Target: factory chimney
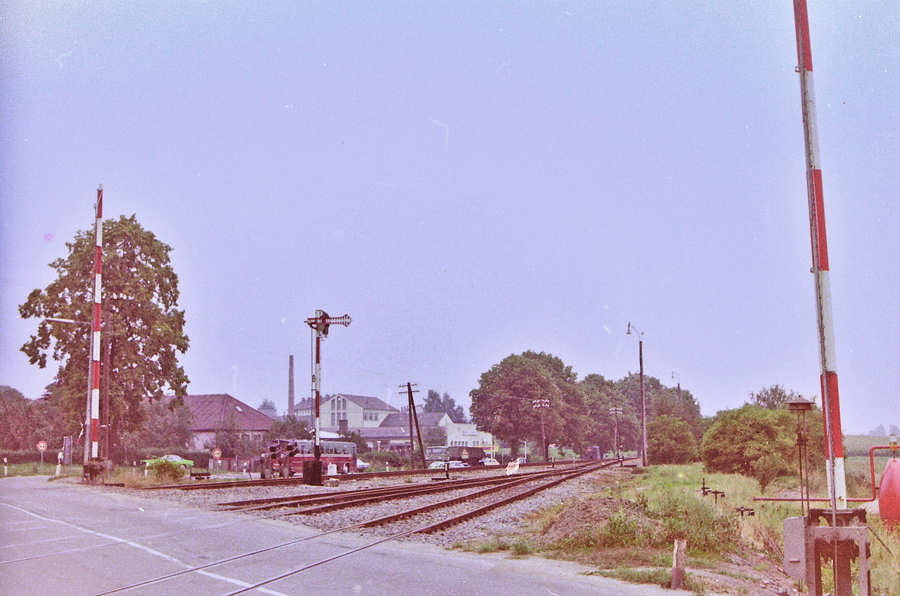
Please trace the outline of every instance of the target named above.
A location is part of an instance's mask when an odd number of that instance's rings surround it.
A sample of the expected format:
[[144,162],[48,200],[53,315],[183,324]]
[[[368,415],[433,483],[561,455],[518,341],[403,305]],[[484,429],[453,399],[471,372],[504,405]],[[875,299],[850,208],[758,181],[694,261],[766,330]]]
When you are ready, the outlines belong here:
[[294,356],[290,354],[289,359],[289,376],[288,399],[288,415],[293,415],[294,413]]

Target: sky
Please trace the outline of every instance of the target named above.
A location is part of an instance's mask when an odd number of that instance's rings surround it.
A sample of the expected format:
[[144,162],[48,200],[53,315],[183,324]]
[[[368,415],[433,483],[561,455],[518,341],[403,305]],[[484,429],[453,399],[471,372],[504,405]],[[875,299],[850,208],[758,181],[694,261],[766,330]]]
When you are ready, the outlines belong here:
[[[0,9],[0,382],[37,399],[56,371],[32,366],[20,350],[38,324],[18,317],[18,304],[56,278],[48,263],[67,254],[65,243],[92,226],[97,187],[104,185],[104,217],[132,216],[170,247],[191,347],[181,358],[192,394],[227,393],[253,406],[272,399],[280,413],[287,407],[289,355],[294,355],[296,399],[309,394],[310,330],[304,322],[318,310],[353,318],[349,327],[333,327],[322,350],[322,392],[376,396],[399,408],[401,384],[446,393],[466,407],[481,375],[507,356],[530,350],[554,354],[582,378],[593,373],[615,380],[638,370],[638,336],[625,334],[629,321],[642,333],[645,373],[691,391],[705,415],[741,406],[752,392],[777,384],[811,398],[820,394],[816,321],[793,9],[790,0],[599,2],[66,2],[7,0]],[[900,182],[900,12],[893,1],[808,0],[842,416],[845,433],[865,433],[879,425],[900,424],[896,359],[900,349],[897,305],[900,300]]]

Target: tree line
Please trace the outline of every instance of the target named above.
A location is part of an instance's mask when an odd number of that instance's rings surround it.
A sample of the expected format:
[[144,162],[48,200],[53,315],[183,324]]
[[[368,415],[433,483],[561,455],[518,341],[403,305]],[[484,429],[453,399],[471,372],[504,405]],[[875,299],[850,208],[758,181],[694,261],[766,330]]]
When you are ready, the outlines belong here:
[[[109,433],[111,458],[125,460],[142,445],[185,444],[190,420],[178,398],[186,394],[188,379],[177,358],[188,349],[184,311],[178,309],[178,279],[169,260],[171,248],[142,227],[133,216],[103,221],[103,279],[101,419]],[[481,375],[478,387],[471,391],[470,420],[508,444],[516,456],[524,440],[542,445],[545,458],[551,443],[585,454],[594,446],[605,452],[638,449],[641,441],[641,394],[639,374],[632,373],[615,382],[593,373],[580,380],[570,367],[553,355],[529,351],[511,355]],[[68,436],[83,437],[93,297],[93,231],[78,231],[65,256],[50,263],[58,277],[46,288],[33,290],[19,309],[21,317],[37,319],[37,330],[21,348],[32,364],[45,368],[50,358],[60,363],[53,381],[39,400],[28,400],[12,387],[0,387],[0,449],[31,450],[38,439]],[[645,376],[644,389],[647,406],[648,456],[651,463],[679,463],[701,459],[710,471],[733,471],[755,476],[764,484],[770,476],[786,473],[796,433],[784,404],[796,395],[776,385],[756,393],[745,407],[704,418],[692,393],[680,387],[665,387],[657,377]],[[446,394],[428,390],[424,412],[446,412],[454,422],[466,421],[465,412]],[[809,424],[813,459],[821,456],[821,413],[814,409]],[[222,428],[221,441],[235,451],[242,450],[237,434]],[[296,420],[275,431],[300,436],[309,432]],[[175,400],[161,400],[165,391],[175,395]],[[64,323],[51,319],[69,319],[79,323]]]
[[[489,432],[507,444],[515,457],[524,441],[541,444],[546,458],[548,445],[553,444],[586,455],[593,446],[605,453],[621,451],[639,451],[641,443],[641,384],[639,374],[631,373],[616,382],[591,373],[580,380],[572,369],[554,355],[527,351],[509,356],[481,375],[478,387],[470,392],[471,401],[470,414],[479,429]],[[796,472],[798,418],[785,407],[787,402],[800,396],[777,385],[752,393],[750,402],[737,409],[723,411],[711,417],[702,417],[698,403],[690,391],[681,387],[667,387],[656,377],[644,375],[644,390],[647,412],[648,459],[651,464],[672,464],[702,461],[708,471],[744,474],[756,478],[763,488],[776,477]],[[810,461],[814,464],[824,459],[824,442],[820,411],[814,405],[805,422],[810,446]]]

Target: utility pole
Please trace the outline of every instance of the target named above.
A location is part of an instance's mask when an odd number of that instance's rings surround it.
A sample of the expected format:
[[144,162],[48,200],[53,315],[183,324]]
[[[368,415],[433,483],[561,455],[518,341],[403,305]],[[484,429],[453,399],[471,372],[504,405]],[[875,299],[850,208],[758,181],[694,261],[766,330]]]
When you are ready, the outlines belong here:
[[405,392],[408,396],[409,419],[410,431],[410,461],[411,469],[415,469],[414,452],[414,438],[413,431],[414,427],[418,438],[419,446],[423,469],[427,467],[423,442],[414,402],[413,398],[413,394],[419,391],[411,389],[415,384],[408,382],[405,386],[401,384],[400,388],[406,388]]
[[550,407],[550,401],[547,399],[536,399],[532,401],[533,409],[536,409],[540,411],[542,438],[542,451],[545,464],[549,460],[548,453],[548,447],[546,439],[545,430],[544,409]]
[[321,470],[321,451],[320,432],[321,428],[320,411],[321,365],[321,340],[328,335],[329,325],[334,324],[340,324],[346,327],[353,321],[346,313],[343,317],[329,317],[323,310],[316,310],[316,316],[306,320],[307,325],[311,328],[313,339],[312,361],[313,365],[312,384],[314,424],[314,457],[319,470]]
[[631,334],[632,328],[636,332],[639,338],[639,355],[640,377],[641,407],[641,417],[642,439],[641,448],[642,466],[646,467],[648,463],[648,459],[647,450],[648,446],[646,414],[646,404],[644,382],[642,347],[642,337],[643,333],[641,332],[629,322],[626,334]]
[[609,410],[610,415],[614,416],[614,451],[616,459],[620,459],[619,442],[619,415],[623,414],[623,409],[619,407],[614,407]]

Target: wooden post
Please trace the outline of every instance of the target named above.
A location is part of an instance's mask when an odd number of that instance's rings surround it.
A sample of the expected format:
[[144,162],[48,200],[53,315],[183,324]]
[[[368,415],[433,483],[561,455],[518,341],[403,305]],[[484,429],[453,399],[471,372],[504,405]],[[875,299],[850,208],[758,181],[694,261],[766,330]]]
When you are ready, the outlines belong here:
[[685,575],[686,549],[686,541],[683,539],[676,539],[674,544],[671,589],[682,589]]

